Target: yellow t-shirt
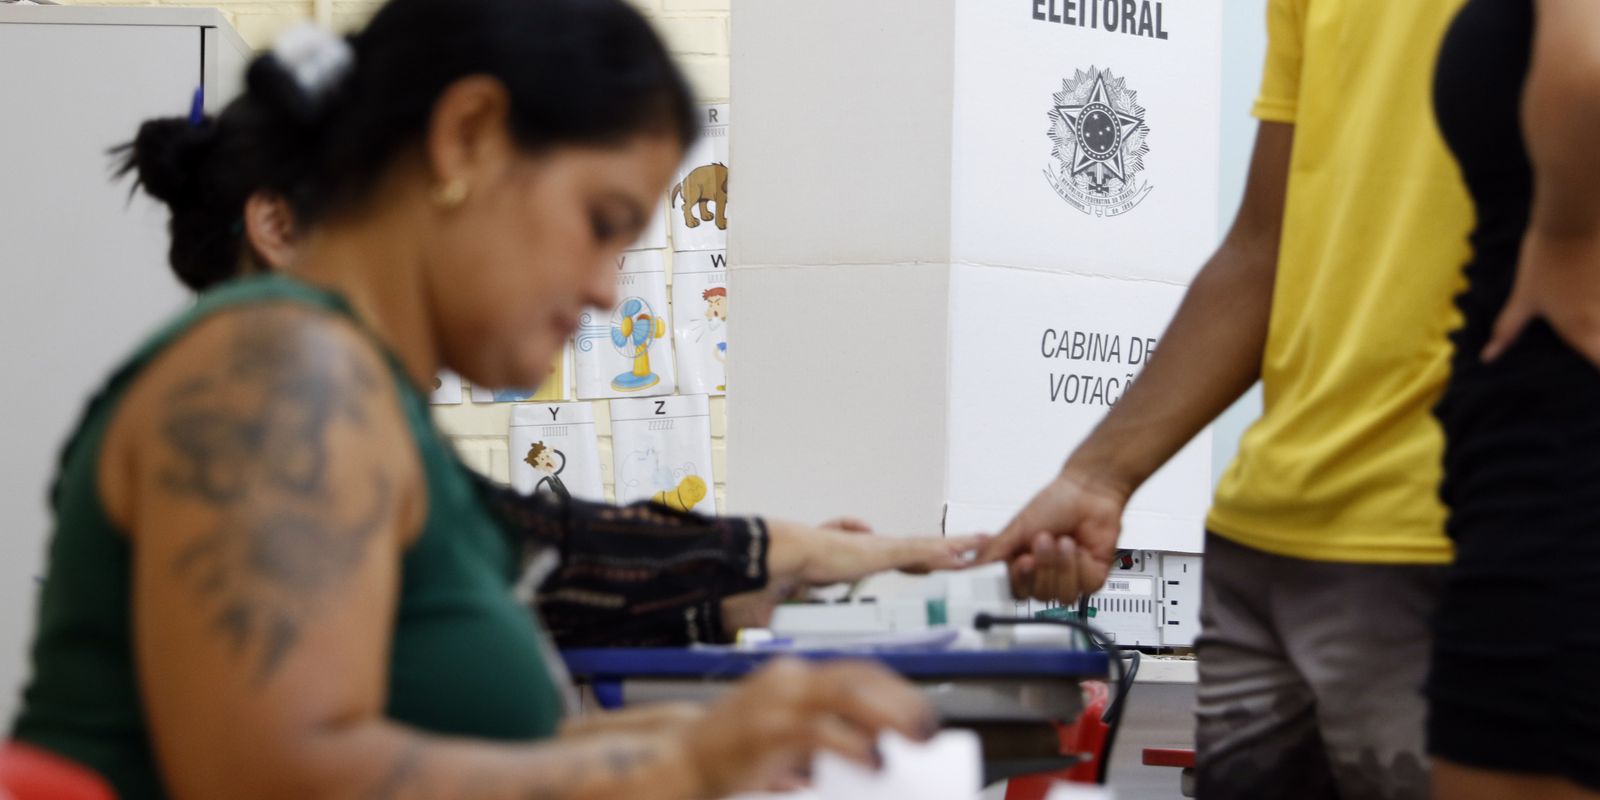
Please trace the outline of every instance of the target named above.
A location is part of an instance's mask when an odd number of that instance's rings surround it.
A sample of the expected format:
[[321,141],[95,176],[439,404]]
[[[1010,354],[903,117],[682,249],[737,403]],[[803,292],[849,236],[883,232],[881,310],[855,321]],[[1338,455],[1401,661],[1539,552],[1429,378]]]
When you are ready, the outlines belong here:
[[1452,299],[1465,285],[1461,274],[1475,213],[1460,174],[1435,125],[1431,88],[1438,45],[1463,0],[1269,0],[1269,51],[1255,117],[1296,126],[1272,314],[1262,370],[1266,412],[1243,438],[1239,454],[1219,487],[1208,525],[1217,533],[1252,548],[1303,559],[1363,563],[1445,563],[1452,557],[1437,489],[1442,473],[1443,434],[1431,413],[1449,376],[1449,332],[1460,323]]

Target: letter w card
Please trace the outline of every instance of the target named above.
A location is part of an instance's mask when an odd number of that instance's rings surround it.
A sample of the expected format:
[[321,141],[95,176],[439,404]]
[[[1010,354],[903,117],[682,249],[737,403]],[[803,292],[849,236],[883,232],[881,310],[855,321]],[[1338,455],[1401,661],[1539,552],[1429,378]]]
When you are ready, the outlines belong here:
[[679,389],[686,394],[722,395],[726,393],[726,365],[728,357],[728,332],[730,300],[724,251],[677,252],[674,259],[673,310]]

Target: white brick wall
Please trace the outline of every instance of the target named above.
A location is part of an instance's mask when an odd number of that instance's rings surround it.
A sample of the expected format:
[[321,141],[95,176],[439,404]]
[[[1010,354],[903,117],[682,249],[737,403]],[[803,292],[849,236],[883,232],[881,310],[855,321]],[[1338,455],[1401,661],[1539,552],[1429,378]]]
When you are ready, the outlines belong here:
[[[725,102],[729,94],[729,0],[630,0],[656,24],[671,51],[679,60],[703,102]],[[507,443],[510,409],[509,404],[475,405],[469,401],[458,407],[440,407],[438,417],[469,464],[497,480],[509,480]],[[264,48],[289,24],[313,17],[314,3],[310,0],[108,0],[97,2],[62,0],[68,4],[134,6],[170,5],[209,6],[221,9],[251,46]],[[713,439],[713,464],[719,508],[725,506],[726,449],[725,399],[715,397],[711,403]],[[343,30],[362,24],[382,3],[367,0],[333,0],[332,25]],[[608,493],[612,491],[610,426],[608,403],[596,402],[604,476]]]

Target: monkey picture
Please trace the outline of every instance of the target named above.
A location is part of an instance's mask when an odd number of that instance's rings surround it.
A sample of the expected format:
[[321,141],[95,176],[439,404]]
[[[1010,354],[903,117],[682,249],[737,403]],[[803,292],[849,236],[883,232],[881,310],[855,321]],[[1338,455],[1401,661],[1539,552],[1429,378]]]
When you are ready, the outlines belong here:
[[535,441],[523,460],[542,476],[534,488],[535,493],[548,486],[553,493],[563,500],[569,500],[572,496],[559,477],[566,467],[566,455],[559,450],[548,447],[543,441]]
[[[673,187],[670,202],[675,209],[680,198],[683,202],[683,214],[686,226],[691,229],[698,228],[702,221],[715,223],[717,229],[725,231],[728,224],[727,215],[729,168],[720,162],[699,167],[689,173],[682,182]],[[716,207],[714,214],[710,207],[714,202]],[[697,219],[695,212],[697,207],[699,214]]]

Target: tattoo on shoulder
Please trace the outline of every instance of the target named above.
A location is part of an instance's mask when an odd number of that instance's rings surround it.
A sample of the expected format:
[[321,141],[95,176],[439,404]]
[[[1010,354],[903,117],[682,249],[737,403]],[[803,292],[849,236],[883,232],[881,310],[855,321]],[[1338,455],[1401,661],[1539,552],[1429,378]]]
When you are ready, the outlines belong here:
[[176,576],[192,586],[212,615],[213,626],[239,656],[252,662],[259,681],[270,679],[297,643],[303,626],[322,600],[352,573],[390,516],[398,491],[391,478],[375,466],[358,492],[343,484],[337,497],[329,484],[330,441],[336,426],[367,426],[365,407],[379,378],[355,356],[333,347],[328,353],[298,343],[303,323],[289,315],[266,312],[245,316],[229,350],[226,365],[180,384],[168,397],[161,439],[171,456],[161,478],[166,491],[213,508],[222,522],[184,549],[172,564]]

